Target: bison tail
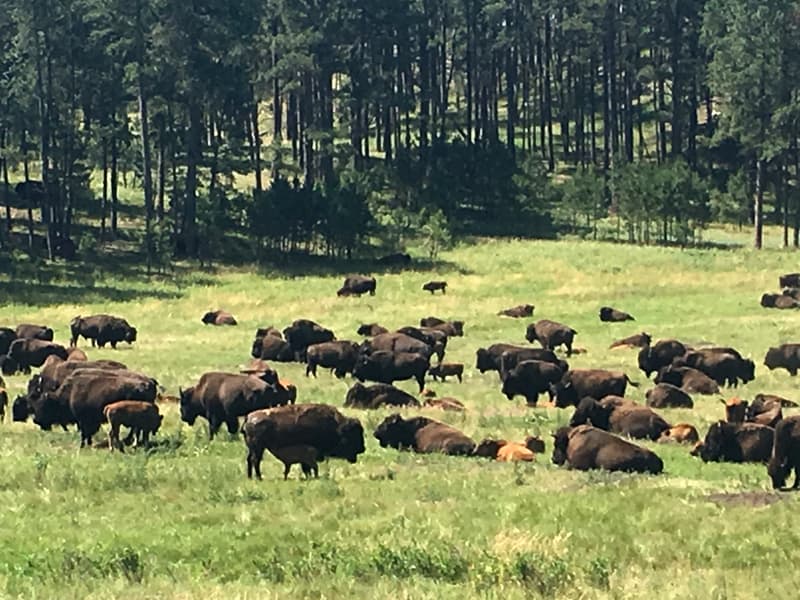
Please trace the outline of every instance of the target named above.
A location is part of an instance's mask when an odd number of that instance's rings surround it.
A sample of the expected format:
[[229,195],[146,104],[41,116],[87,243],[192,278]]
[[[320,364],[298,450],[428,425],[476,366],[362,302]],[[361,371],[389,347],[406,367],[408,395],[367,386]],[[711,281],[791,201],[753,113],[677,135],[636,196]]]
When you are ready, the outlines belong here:
[[632,380],[626,374],[625,377],[626,381],[632,386],[635,388],[637,388],[641,385],[639,383]]

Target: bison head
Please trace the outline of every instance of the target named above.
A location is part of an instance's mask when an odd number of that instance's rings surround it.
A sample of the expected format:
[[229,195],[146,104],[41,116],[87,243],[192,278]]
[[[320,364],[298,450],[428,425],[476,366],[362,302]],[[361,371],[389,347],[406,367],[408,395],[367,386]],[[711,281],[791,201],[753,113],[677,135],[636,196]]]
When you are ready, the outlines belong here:
[[206,312],[201,319],[201,322],[207,325],[208,324],[214,324],[216,321],[217,312]]
[[344,405],[347,407],[356,407],[364,405],[367,397],[367,391],[364,385],[358,382],[356,382],[347,392]]
[[718,462],[729,454],[730,439],[734,432],[734,425],[721,421],[719,421],[711,425],[699,453],[704,462]]
[[535,329],[535,324],[530,324],[526,329],[525,339],[529,342],[532,343],[538,339]]
[[764,365],[768,367],[771,370],[778,368],[783,366],[784,362],[784,357],[780,347],[770,347],[767,352],[764,361]]
[[188,425],[193,426],[196,420],[202,413],[200,407],[195,403],[193,398],[194,394],[194,385],[184,390],[179,388],[180,406],[181,420],[187,423]]
[[639,351],[637,358],[637,362],[640,369],[644,372],[647,377],[649,377],[651,373],[657,369],[654,363],[652,350],[650,346],[646,346]]
[[125,332],[124,341],[130,344],[137,340],[137,329],[134,327],[128,327]]
[[473,452],[474,456],[492,459],[496,459],[499,449],[508,443],[506,440],[497,440],[490,438],[484,438],[475,448]]
[[338,428],[339,443],[331,455],[345,459],[351,463],[356,463],[358,455],[365,452],[364,436],[363,427],[359,420],[352,418],[346,418]]
[[15,374],[19,368],[18,362],[9,356],[0,356],[0,371],[4,375],[10,376]]
[[535,453],[544,453],[545,449],[545,445],[544,441],[540,438],[536,436],[527,436],[525,440],[524,445],[530,450]]
[[727,401],[720,399],[720,401],[725,405],[726,421],[729,423],[743,423],[746,417],[749,403],[738,398],[733,398]]
[[12,408],[12,418],[14,422],[23,422],[27,420],[30,414],[30,407],[27,396],[19,395],[14,401]]
[[755,366],[754,361],[749,359],[745,359],[741,363],[741,368],[740,377],[744,384],[754,380],[755,376]]
[[561,408],[565,408],[569,406],[577,405],[579,400],[577,392],[572,383],[568,381],[564,382],[562,381],[550,386],[549,394],[556,407]]
[[384,448],[388,446],[395,448],[409,447],[413,447],[414,443],[414,431],[410,431],[407,421],[404,420],[400,414],[394,414],[385,418],[374,431],[374,436]]
[[776,301],[779,295],[777,294],[764,293],[761,298],[760,303],[761,307],[771,308],[775,307]]
[[554,442],[552,460],[553,463],[560,466],[564,464],[567,460],[567,452],[569,440],[570,427],[561,427],[553,434]]
[[263,337],[257,337],[254,341],[252,345],[251,352],[251,357],[258,359],[262,357]]
[[483,348],[479,348],[476,353],[476,367],[481,373],[485,373],[487,371],[493,370],[496,368],[491,356],[487,349]]
[[600,429],[608,430],[610,416],[615,407],[613,404],[603,405],[593,398],[588,397],[582,399],[578,404],[569,423],[570,427],[574,427],[588,423]]
[[768,475],[771,477],[772,483],[774,489],[780,489],[784,488],[791,469],[787,455],[780,459],[773,454],[767,466]]

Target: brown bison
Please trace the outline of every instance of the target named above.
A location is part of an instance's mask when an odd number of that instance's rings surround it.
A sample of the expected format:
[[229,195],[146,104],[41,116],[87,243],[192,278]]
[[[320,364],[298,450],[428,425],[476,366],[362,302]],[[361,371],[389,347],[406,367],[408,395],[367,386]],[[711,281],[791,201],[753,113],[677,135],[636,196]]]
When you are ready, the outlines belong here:
[[232,314],[223,310],[218,310],[205,313],[201,319],[201,322],[207,325],[224,326],[234,326],[238,324],[236,320]]
[[290,344],[286,341],[279,337],[271,335],[256,337],[251,348],[251,355],[254,359],[269,360],[279,362],[293,362],[295,359],[295,354]]
[[378,351],[368,355],[361,355],[357,361],[353,373],[354,377],[361,382],[366,380],[383,383],[391,384],[395,381],[414,379],[418,382],[420,393],[424,388],[425,376],[429,367],[429,359],[422,355],[414,353],[401,352]]
[[559,365],[565,371],[569,369],[566,362],[560,360],[552,350],[525,347],[502,343],[498,343],[485,348],[479,348],[476,353],[476,368],[482,373],[489,371],[497,371],[502,377],[504,364],[507,371],[523,360],[539,360]]
[[638,355],[638,366],[645,374],[649,378],[651,374],[659,372],[662,368],[670,366],[675,358],[682,356],[686,353],[687,347],[679,341],[672,339],[660,340],[653,345],[642,348]]
[[27,324],[19,324],[15,330],[16,339],[36,339],[44,341],[53,341],[54,337],[54,333],[51,328],[43,325]]
[[395,267],[402,267],[410,265],[412,261],[412,257],[408,254],[403,252],[396,252],[380,257],[376,260],[377,264],[384,266]]
[[523,304],[502,310],[497,313],[500,316],[505,316],[513,318],[525,318],[533,316],[535,306],[531,304]]
[[657,442],[661,443],[695,444],[699,441],[699,435],[695,427],[689,424],[681,423],[671,427],[667,430],[663,431]]
[[122,400],[106,405],[102,413],[110,426],[108,438],[110,451],[117,447],[123,453],[123,445],[119,438],[120,427],[124,425],[141,436],[141,442],[146,448],[149,443],[149,436],[157,432],[163,420],[163,416],[159,414],[159,409],[155,404],[147,402],[126,400]]
[[771,456],[774,438],[774,428],[752,423],[737,424],[718,421],[711,426],[699,450],[700,456],[704,462],[761,462],[766,463]]
[[270,326],[257,328],[255,336],[256,338],[260,337],[273,336],[278,338],[283,339],[283,336],[280,330],[272,326]]
[[800,287],[800,273],[790,273],[779,276],[779,287],[783,288],[790,287]]
[[800,488],[800,416],[792,416],[779,423],[775,429],[773,449],[767,467],[767,471],[774,489],[784,489],[786,481],[793,468],[795,473],[795,477],[792,489]]
[[642,332],[613,342],[609,347],[609,349],[621,348],[625,347],[630,348],[645,348],[651,345],[652,337],[647,332]]
[[351,275],[346,277],[342,286],[337,292],[337,296],[354,296],[359,297],[367,292],[374,297],[376,290],[376,278],[362,275]]
[[11,345],[8,352],[8,356],[16,363],[18,369],[24,373],[30,373],[31,367],[39,367],[43,365],[46,359],[50,356],[56,356],[63,360],[67,360],[67,352],[65,348],[59,344],[32,338],[17,338]]
[[726,422],[731,423],[739,423],[750,422],[771,427],[775,427],[783,419],[782,406],[779,402],[767,401],[760,399],[754,400],[752,404],[737,398],[732,398],[726,401],[720,400],[725,404]]
[[364,324],[360,325],[357,331],[357,334],[362,336],[369,337],[373,337],[384,333],[388,333],[388,329],[379,325],[376,323],[372,323],[370,324]]
[[357,419],[347,417],[332,406],[320,404],[298,404],[251,412],[247,416],[242,429],[247,450],[247,476],[261,479],[261,462],[266,449],[284,463],[284,480],[292,463],[300,462],[305,474],[317,470],[316,463],[330,457],[341,458],[355,464],[359,455],[365,452],[363,427]]
[[634,438],[656,440],[671,427],[662,417],[647,407],[626,403],[620,404],[599,402],[592,398],[583,398],[576,408],[569,424],[573,427],[585,424],[590,424],[598,428]]
[[752,360],[742,358],[740,354],[733,349],[719,348],[705,349],[690,351],[674,360],[673,366],[687,366],[703,372],[720,385],[729,385],[737,388],[739,381],[746,384],[755,378],[755,366]]
[[389,384],[381,383],[365,386],[357,381],[348,391],[346,395],[344,406],[349,408],[370,409],[375,409],[390,406],[400,407],[404,406],[415,407],[419,407],[419,401],[412,395]]
[[360,352],[367,355],[377,351],[391,352],[396,353],[414,353],[429,359],[433,352],[433,348],[426,342],[408,335],[405,333],[395,332],[391,333],[381,334],[369,340],[365,340],[360,347]]
[[520,362],[503,376],[502,392],[510,401],[517,395],[524,396],[529,406],[536,406],[540,394],[550,391],[552,386],[560,382],[564,375],[563,370],[557,365],[543,361],[531,360]]
[[800,307],[800,302],[792,296],[783,294],[765,293],[761,296],[760,305],[765,308],[786,309],[795,309]]
[[532,342],[537,341],[545,349],[552,350],[562,345],[566,347],[567,351],[567,356],[571,356],[573,341],[577,331],[565,325],[549,320],[543,319],[527,327],[525,336],[527,341]]
[[398,449],[409,449],[419,453],[438,453],[468,456],[473,454],[476,445],[473,440],[460,431],[446,424],[422,416],[405,419],[399,414],[393,414],[383,420],[375,430],[374,435],[382,447],[390,447]]
[[438,380],[445,381],[448,376],[453,376],[458,379],[459,383],[462,383],[464,365],[460,363],[440,363],[430,367],[428,372],[433,377],[434,381]]
[[422,286],[423,291],[429,291],[433,295],[436,291],[440,291],[444,294],[446,294],[447,282],[445,281],[429,281]]
[[0,327],[0,355],[5,355],[7,354],[12,342],[18,339],[14,330],[6,327]]
[[[440,362],[444,359],[448,338],[447,334],[440,330],[429,328],[420,328],[409,326],[398,329],[396,333],[406,335],[424,343],[430,347],[431,354],[435,354]],[[386,348],[377,348],[380,349],[388,349]],[[395,343],[392,347],[396,347]]]
[[573,469],[582,470],[602,469],[609,471],[615,471],[660,474],[663,470],[663,462],[656,454],[649,450],[636,445],[600,429],[586,425],[582,425],[573,428],[567,427],[560,428],[554,435],[553,463],[560,466],[566,463]]
[[306,366],[306,377],[310,374],[316,376],[317,366],[331,369],[337,378],[342,378],[347,374],[352,372],[359,355],[359,344],[347,341],[333,341],[314,345],[307,347]]
[[606,306],[602,306],[599,311],[599,317],[602,322],[616,322],[635,321],[634,317],[628,313]]
[[654,408],[693,408],[694,404],[690,396],[685,392],[676,386],[666,383],[660,383],[645,393],[647,406]]
[[677,367],[669,366],[661,369],[654,380],[655,384],[668,383],[680,388],[686,392],[692,394],[711,395],[719,393],[720,389],[718,384],[704,373],[690,367]]
[[767,352],[763,363],[771,370],[781,368],[787,370],[791,376],[796,376],[800,365],[800,344],[794,343],[789,343],[774,347],[770,347]]
[[426,408],[434,408],[447,411],[462,412],[466,411],[465,405],[460,401],[454,398],[446,397],[442,398],[427,398],[422,405]]
[[451,337],[464,337],[464,321],[456,320],[446,321],[437,317],[427,317],[420,320],[420,327],[426,327],[442,331]]
[[239,429],[239,418],[253,411],[288,404],[289,400],[289,392],[279,384],[270,384],[261,379],[248,375],[218,372],[211,372],[203,374],[197,384],[184,390],[179,390],[181,419],[192,427],[199,416],[206,418],[209,424],[209,440],[213,438],[223,423],[227,426],[229,433],[234,435]]
[[625,373],[621,372],[598,369],[577,369],[566,372],[562,380],[551,386],[550,391],[551,399],[555,400],[555,405],[560,408],[578,404],[580,400],[586,397],[597,398],[604,398],[608,396],[617,396],[624,397],[628,383],[637,388],[639,383],[631,381]]
[[104,347],[108,343],[113,349],[120,342],[131,344],[137,340],[137,330],[128,323],[125,319],[109,315],[102,314],[85,317],[77,316],[70,323],[71,336],[70,345],[76,346],[80,336],[91,341],[92,346]]
[[333,332],[310,320],[306,319],[294,320],[291,325],[283,330],[284,336],[296,360],[301,362],[305,361],[306,353],[306,349],[312,345],[336,340]]

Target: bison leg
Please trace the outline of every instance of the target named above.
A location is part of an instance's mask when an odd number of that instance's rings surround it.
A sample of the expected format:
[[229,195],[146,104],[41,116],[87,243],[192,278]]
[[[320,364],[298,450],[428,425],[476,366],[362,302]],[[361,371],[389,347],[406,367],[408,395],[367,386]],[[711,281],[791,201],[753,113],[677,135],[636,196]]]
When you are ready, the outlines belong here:
[[420,393],[424,390],[425,384],[425,375],[424,373],[416,377],[416,380],[418,384]]
[[110,342],[112,349],[116,349],[117,345],[117,343],[116,341],[112,341]]
[[222,424],[222,422],[215,417],[209,417],[208,421],[209,425],[209,441],[212,441]]
[[259,449],[249,448],[247,458],[247,477],[251,479],[254,473],[258,481],[262,479],[260,468],[260,465],[263,458],[263,449]]
[[127,436],[126,436],[122,442],[126,446],[130,446],[132,445],[134,441],[134,437],[137,433],[137,429],[133,427],[131,427]]
[[237,417],[231,417],[226,420],[226,424],[229,434],[234,435],[238,433],[239,429],[239,422]]
[[307,377],[311,374],[313,374],[315,378],[316,376],[316,366],[314,363],[310,362],[308,364],[307,362],[306,373],[306,377]]
[[288,477],[292,464],[287,462],[288,463],[284,463],[284,481],[288,480]]
[[457,374],[457,378],[459,382],[459,383],[463,383],[462,376],[462,374],[460,373]]

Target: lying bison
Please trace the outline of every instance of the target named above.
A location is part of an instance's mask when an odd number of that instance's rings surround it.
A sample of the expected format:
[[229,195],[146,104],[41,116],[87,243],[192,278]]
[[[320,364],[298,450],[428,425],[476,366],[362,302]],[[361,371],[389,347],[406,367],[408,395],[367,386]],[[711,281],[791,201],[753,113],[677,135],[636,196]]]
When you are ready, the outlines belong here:
[[647,406],[654,408],[693,408],[694,404],[690,396],[678,387],[667,383],[660,383],[645,393]]
[[347,374],[352,372],[359,355],[359,346],[353,342],[345,341],[332,341],[314,345],[307,347],[306,368],[306,376],[311,375],[316,376],[317,366],[330,369],[337,378],[342,378]]
[[795,477],[792,489],[800,488],[800,416],[794,416],[783,420],[775,429],[773,450],[767,466],[767,470],[772,482],[773,488],[778,489],[785,488],[786,481],[793,468],[795,473]]
[[523,304],[502,310],[497,313],[500,316],[505,316],[513,318],[525,318],[533,316],[535,306],[531,304]]
[[774,429],[761,425],[751,423],[735,424],[719,421],[711,426],[699,450],[700,456],[704,462],[733,462],[737,463],[750,462],[767,462],[771,456],[774,438]]
[[412,258],[409,254],[401,252],[397,252],[379,257],[376,261],[378,265],[393,267],[404,267],[410,265],[412,261]]
[[567,372],[561,381],[551,386],[551,396],[554,400],[557,407],[562,408],[572,405],[577,405],[580,400],[586,397],[597,398],[604,398],[608,396],[617,396],[624,397],[628,382],[636,388],[638,384],[630,380],[625,373],[598,369],[575,369]]
[[370,409],[375,409],[387,406],[400,407],[419,407],[419,401],[412,395],[389,384],[382,383],[366,386],[357,381],[348,391],[346,395],[344,406],[349,408]]
[[251,356],[255,359],[267,360],[279,362],[293,362],[295,359],[295,354],[290,344],[281,338],[273,335],[267,335],[260,337],[256,337],[251,348]]
[[353,372],[354,377],[362,382],[366,380],[383,383],[391,384],[395,381],[413,379],[417,381],[420,393],[424,388],[425,376],[429,367],[429,359],[419,354],[403,352],[397,353],[385,351],[378,351],[368,355],[360,355]]
[[360,296],[367,293],[374,297],[376,290],[376,278],[360,275],[351,275],[346,277],[342,286],[337,292],[337,296]]
[[357,331],[357,334],[366,337],[373,337],[384,333],[388,333],[388,329],[379,325],[376,323],[372,323],[368,324],[364,324],[360,325]]
[[599,313],[599,317],[602,322],[616,322],[635,321],[634,317],[628,313],[616,309],[608,306],[600,307]]
[[467,456],[472,454],[476,446],[473,440],[460,431],[446,424],[424,417],[416,417],[405,419],[399,414],[394,414],[384,419],[375,430],[374,435],[382,447],[390,447],[398,449],[409,449],[419,453],[438,453]]
[[569,424],[573,427],[585,424],[590,424],[598,428],[634,438],[656,440],[661,436],[664,431],[669,430],[670,426],[661,416],[654,412],[650,408],[629,403],[620,404],[599,402],[592,398],[583,398],[577,406]]
[[80,336],[91,341],[92,346],[104,347],[106,344],[110,344],[112,348],[116,348],[117,344],[123,341],[131,345],[137,338],[137,330],[128,323],[125,319],[109,315],[102,314],[85,317],[77,316],[70,323],[71,336],[70,345],[76,346]]
[[535,360],[527,360],[519,363],[512,369],[505,374],[503,378],[502,393],[511,401],[515,395],[524,396],[529,406],[536,406],[540,394],[550,391],[551,387],[561,380],[564,374],[561,368],[557,365],[547,362]]
[[770,347],[767,352],[763,363],[771,370],[781,368],[787,370],[791,376],[796,376],[800,365],[800,344],[792,343],[788,343],[775,347]]
[[239,418],[253,411],[287,404],[289,400],[288,391],[278,383],[269,385],[262,379],[247,375],[219,372],[211,372],[203,374],[197,384],[185,390],[179,390],[181,420],[192,426],[198,417],[207,418],[209,425],[209,440],[213,438],[223,423],[227,426],[229,433],[234,435],[239,429]]
[[261,479],[261,466],[264,450],[268,450],[285,464],[284,475],[285,480],[293,462],[301,462],[305,473],[318,470],[316,463],[329,457],[342,458],[351,463],[356,463],[358,455],[365,452],[363,428],[359,421],[345,416],[332,406],[319,404],[297,404],[252,412],[247,415],[242,429],[247,450],[247,476]]
[[661,369],[654,380],[655,384],[667,383],[680,388],[684,391],[691,394],[711,395],[719,393],[720,389],[718,384],[704,373],[690,367],[677,367],[669,366]]
[[231,313],[223,310],[218,310],[205,313],[201,319],[201,322],[207,325],[224,326],[233,326],[237,325],[237,321]]
[[793,309],[800,308],[800,302],[792,296],[783,294],[765,293],[761,296],[760,305],[765,308],[786,309]]
[[699,435],[695,427],[686,423],[680,423],[673,426],[663,432],[657,441],[661,443],[696,444],[699,440]]
[[566,463],[572,468],[579,470],[603,469],[609,471],[615,471],[660,474],[663,470],[663,462],[656,454],[649,450],[631,443],[605,431],[586,425],[582,425],[573,428],[563,427],[554,434],[553,463],[560,466]]
[[645,332],[642,332],[613,342],[609,347],[609,349],[621,348],[625,347],[630,348],[645,348],[651,345],[652,339],[651,335]]
[[31,367],[41,367],[49,356],[56,356],[63,360],[67,360],[67,350],[59,344],[42,340],[29,338],[17,338],[11,345],[8,352],[8,356],[16,363],[16,367],[24,373],[30,373]]
[[560,323],[544,319],[532,324],[527,327],[525,337],[531,343],[535,341],[539,342],[544,349],[552,350],[562,345],[566,347],[567,351],[567,356],[571,356],[574,337],[577,333],[574,329]]

